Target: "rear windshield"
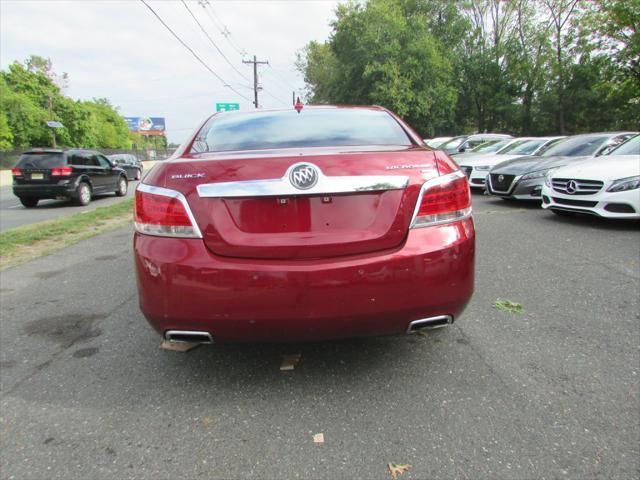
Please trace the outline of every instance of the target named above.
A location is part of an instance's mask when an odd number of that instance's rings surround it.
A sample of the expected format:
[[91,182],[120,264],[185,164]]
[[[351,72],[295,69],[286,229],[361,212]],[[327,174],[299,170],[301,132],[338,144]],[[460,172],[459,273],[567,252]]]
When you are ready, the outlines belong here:
[[412,145],[411,140],[395,119],[385,111],[362,109],[307,109],[298,114],[295,110],[275,112],[260,112],[245,114],[215,115],[201,130],[195,140],[191,151],[195,153],[304,147],[373,145]]
[[632,138],[627,141],[608,153],[610,155],[640,155],[640,135]]
[[65,164],[64,153],[44,152],[42,153],[26,153],[21,156],[16,166],[18,167],[25,168],[48,169],[61,166]]
[[607,135],[586,135],[582,136],[576,136],[565,140],[544,152],[543,156],[589,156],[594,154],[602,144],[609,136]]

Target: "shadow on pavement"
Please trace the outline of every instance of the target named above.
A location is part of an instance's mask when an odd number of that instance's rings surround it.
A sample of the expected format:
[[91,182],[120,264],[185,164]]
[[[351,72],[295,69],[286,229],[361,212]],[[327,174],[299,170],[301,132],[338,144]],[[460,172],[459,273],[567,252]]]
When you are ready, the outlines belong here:
[[606,229],[614,231],[640,231],[640,220],[614,219],[605,218],[588,214],[576,214],[572,216],[559,216],[549,211],[546,220],[550,222],[557,223],[569,224],[574,226],[598,229]]

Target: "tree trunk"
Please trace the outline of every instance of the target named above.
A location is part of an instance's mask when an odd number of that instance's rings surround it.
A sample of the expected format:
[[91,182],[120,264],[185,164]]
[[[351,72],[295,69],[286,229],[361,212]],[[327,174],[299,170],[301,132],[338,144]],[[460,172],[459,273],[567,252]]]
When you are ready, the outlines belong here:
[[521,133],[523,136],[527,136],[531,135],[531,114],[533,87],[532,89],[531,83],[527,83],[523,97],[522,121],[521,126]]
[[565,135],[564,99],[564,71],[562,63],[561,28],[557,28],[556,37],[557,43],[556,48],[558,72],[558,90],[557,95],[558,99],[557,122],[557,127],[560,135]]

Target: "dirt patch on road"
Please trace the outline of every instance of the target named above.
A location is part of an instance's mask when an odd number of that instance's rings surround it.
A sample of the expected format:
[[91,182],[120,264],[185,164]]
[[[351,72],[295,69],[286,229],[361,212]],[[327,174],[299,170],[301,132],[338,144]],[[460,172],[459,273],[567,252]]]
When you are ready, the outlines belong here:
[[94,323],[105,318],[107,315],[97,314],[69,314],[65,315],[46,317],[29,322],[24,328],[25,333],[30,336],[41,336],[57,342],[65,348],[68,348],[77,343],[86,341],[99,336],[103,332],[99,329],[94,327]]

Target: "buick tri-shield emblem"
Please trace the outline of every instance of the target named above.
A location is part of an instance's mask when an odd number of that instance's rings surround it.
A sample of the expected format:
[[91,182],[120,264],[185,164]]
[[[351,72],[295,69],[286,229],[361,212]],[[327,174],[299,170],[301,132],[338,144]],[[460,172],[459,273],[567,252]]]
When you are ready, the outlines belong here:
[[290,171],[289,178],[291,184],[298,189],[305,190],[312,188],[318,182],[318,171],[316,167],[310,164],[299,164]]

